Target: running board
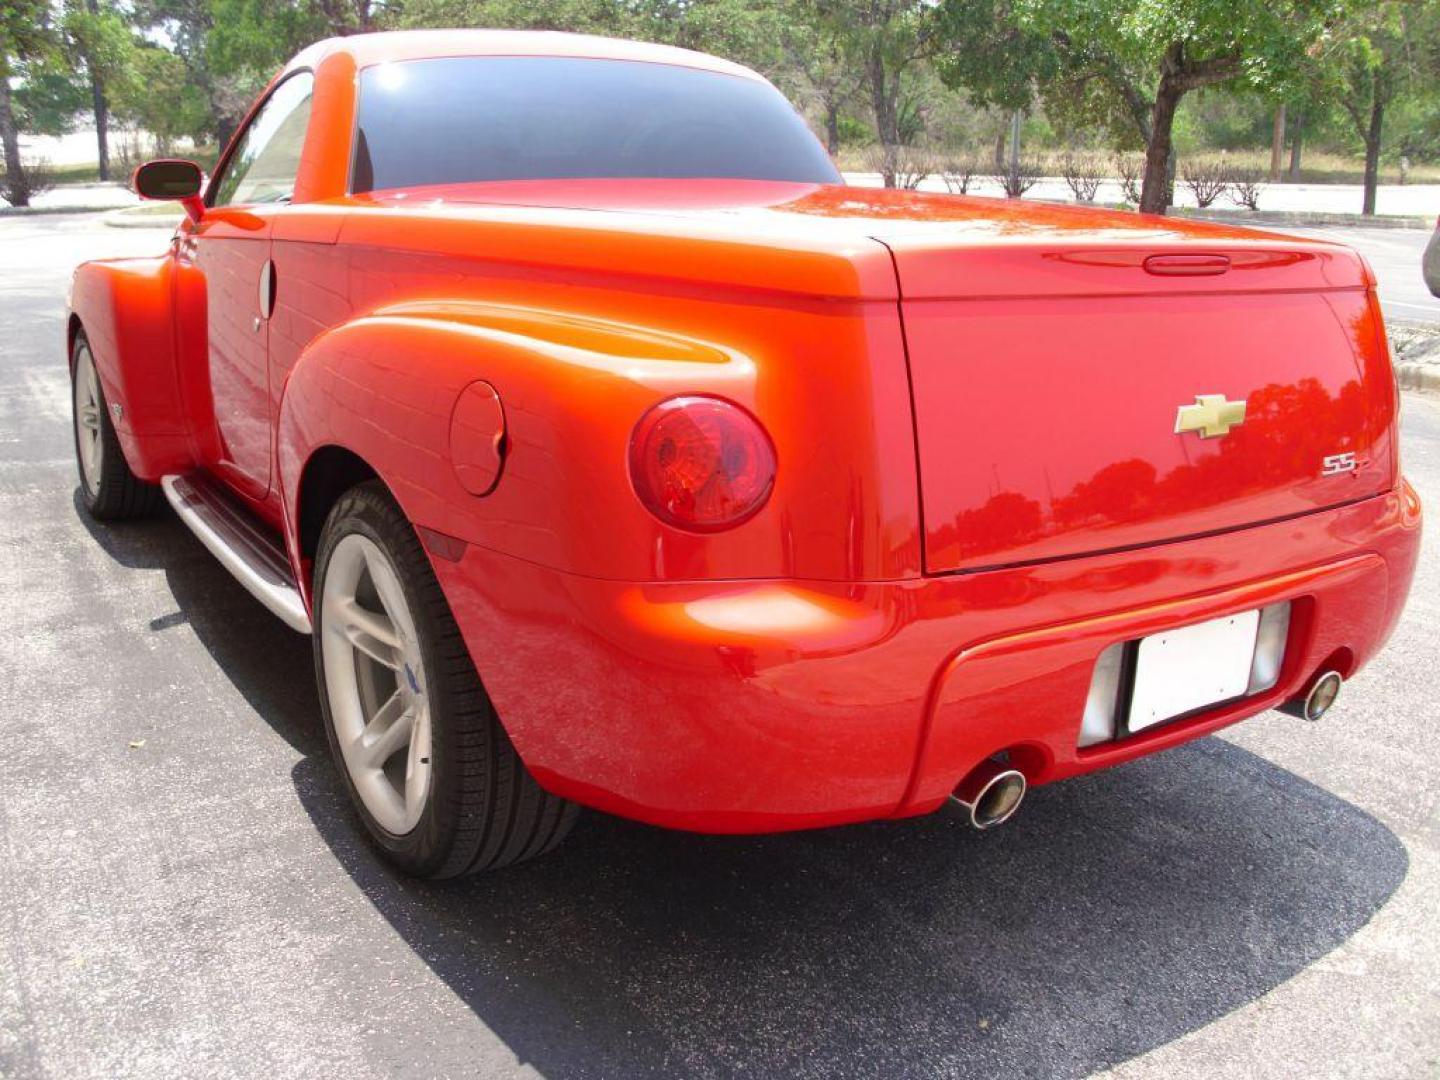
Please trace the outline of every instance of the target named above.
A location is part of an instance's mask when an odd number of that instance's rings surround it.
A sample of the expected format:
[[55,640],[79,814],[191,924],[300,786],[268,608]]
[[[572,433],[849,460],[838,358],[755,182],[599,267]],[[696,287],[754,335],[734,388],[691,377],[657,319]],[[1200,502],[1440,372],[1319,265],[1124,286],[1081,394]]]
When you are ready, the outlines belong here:
[[165,494],[181,520],[232,575],[257,599],[291,628],[305,635],[312,632],[310,620],[284,551],[248,512],[236,505],[233,500],[202,476],[167,475],[160,481]]

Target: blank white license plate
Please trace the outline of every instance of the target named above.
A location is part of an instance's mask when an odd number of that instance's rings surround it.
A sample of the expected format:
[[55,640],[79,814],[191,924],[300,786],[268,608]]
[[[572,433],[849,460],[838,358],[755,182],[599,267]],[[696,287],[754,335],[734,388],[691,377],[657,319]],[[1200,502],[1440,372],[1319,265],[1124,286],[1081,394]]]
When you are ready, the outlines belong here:
[[1128,725],[1132,733],[1192,711],[1244,695],[1249,685],[1260,614],[1257,609],[1145,637],[1139,643]]

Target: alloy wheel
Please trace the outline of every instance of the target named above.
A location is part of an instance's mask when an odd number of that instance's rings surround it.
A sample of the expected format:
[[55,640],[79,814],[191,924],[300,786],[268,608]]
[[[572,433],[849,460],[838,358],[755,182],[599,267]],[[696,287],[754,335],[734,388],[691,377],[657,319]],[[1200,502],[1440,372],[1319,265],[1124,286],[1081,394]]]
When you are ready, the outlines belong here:
[[81,344],[77,350],[74,384],[74,418],[78,454],[83,484],[92,497],[98,496],[103,472],[103,453],[102,422],[103,398],[93,358],[87,345]]
[[321,602],[325,687],[332,721],[345,764],[355,788],[367,810],[383,829],[398,836],[410,832],[420,821],[431,787],[431,719],[422,661],[414,624],[398,575],[384,551],[366,536],[351,532],[334,547],[325,572]]

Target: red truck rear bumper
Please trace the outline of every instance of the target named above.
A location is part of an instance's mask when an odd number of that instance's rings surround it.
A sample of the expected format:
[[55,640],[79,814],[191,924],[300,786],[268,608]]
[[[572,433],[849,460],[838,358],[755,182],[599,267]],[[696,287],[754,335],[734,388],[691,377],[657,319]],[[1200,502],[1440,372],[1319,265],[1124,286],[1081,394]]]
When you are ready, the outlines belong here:
[[[1400,614],[1413,574],[1420,534],[1419,499],[1404,483],[1386,495],[1280,523],[1136,550],[990,571],[878,583],[769,581],[633,584],[569,575],[471,545],[458,560],[432,559],[498,713],[530,770],[547,789],[598,809],[664,826],[712,832],[778,831],[924,813],[939,807],[963,776],[1002,749],[1034,785],[1066,778],[1185,742],[1295,697],[1325,667],[1350,676],[1382,646]],[[1287,599],[1295,602],[1285,662],[1275,690],[1098,746],[1078,750],[1077,737],[1094,661],[1109,644]]]

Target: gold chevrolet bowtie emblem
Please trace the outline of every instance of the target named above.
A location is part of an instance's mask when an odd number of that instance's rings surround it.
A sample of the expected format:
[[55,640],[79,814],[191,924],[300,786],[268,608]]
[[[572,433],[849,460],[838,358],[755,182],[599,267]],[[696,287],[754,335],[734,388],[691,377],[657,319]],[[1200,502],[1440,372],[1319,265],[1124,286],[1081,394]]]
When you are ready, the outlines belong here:
[[1174,433],[1198,432],[1202,438],[1225,436],[1231,428],[1243,424],[1246,414],[1246,400],[1228,402],[1224,395],[1196,395],[1196,404],[1178,407]]

